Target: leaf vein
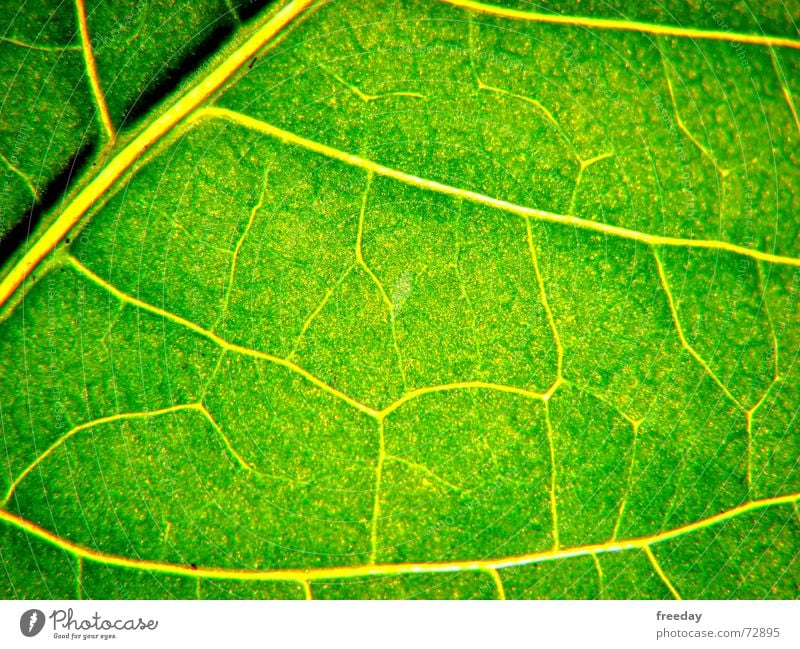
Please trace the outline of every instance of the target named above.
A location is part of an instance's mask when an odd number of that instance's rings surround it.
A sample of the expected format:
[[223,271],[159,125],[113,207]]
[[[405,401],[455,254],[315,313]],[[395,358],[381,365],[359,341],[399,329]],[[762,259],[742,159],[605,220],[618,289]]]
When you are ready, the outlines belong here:
[[785,37],[762,34],[741,33],[732,31],[721,31],[665,25],[620,19],[577,16],[512,9],[473,0],[442,0],[446,3],[479,13],[526,21],[598,29],[639,32],[647,34],[672,36],[704,40],[712,40],[800,49],[800,41]]
[[489,559],[445,562],[370,564],[341,567],[327,567],[303,569],[281,569],[249,570],[203,567],[195,569],[186,566],[124,557],[101,552],[67,540],[14,513],[0,508],[0,521],[83,559],[106,565],[177,575],[215,579],[230,579],[244,581],[294,581],[300,583],[319,580],[372,576],[463,571],[499,570],[555,560],[605,553],[643,549],[649,546],[674,539],[721,523],[751,511],[784,505],[794,505],[800,498],[800,492],[752,501],[704,519],[654,535],[612,542]]
[[743,412],[747,410],[719,378],[706,361],[694,348],[686,339],[674,299],[663,264],[656,248],[652,248],[655,259],[661,284],[667,300],[672,319],[680,341],[682,345],[702,368],[706,373],[718,386],[722,390],[724,394],[735,406]]
[[116,134],[110,115],[107,103],[101,85],[96,61],[93,51],[89,31],[85,4],[85,0],[76,0],[76,5],[83,56],[86,67],[92,94],[97,105],[101,125],[109,141],[114,142]]
[[672,583],[655,556],[650,546],[651,545],[645,545],[644,550],[652,566],[659,577],[667,587],[676,600],[681,600],[682,598],[677,590]]
[[362,157],[348,153],[284,130],[268,123],[228,109],[213,107],[205,107],[197,110],[189,119],[194,122],[206,119],[216,119],[229,122],[257,132],[269,135],[287,144],[298,146],[305,149],[410,185],[447,195],[458,197],[520,216],[532,218],[541,221],[573,226],[582,229],[644,243],[651,246],[682,247],[721,250],[771,263],[800,267],[800,259],[766,252],[719,240],[692,239],[651,234],[605,223],[519,205],[473,191],[447,185],[434,180],[426,179],[391,168]]

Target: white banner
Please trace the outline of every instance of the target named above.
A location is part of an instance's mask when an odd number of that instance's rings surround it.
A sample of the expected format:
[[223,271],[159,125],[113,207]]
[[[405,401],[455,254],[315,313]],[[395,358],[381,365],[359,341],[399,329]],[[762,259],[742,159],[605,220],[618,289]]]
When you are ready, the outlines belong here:
[[511,648],[558,647],[728,647],[767,648],[800,647],[800,603],[792,601],[663,601],[629,602],[475,601],[471,602],[369,601],[358,602],[338,601],[4,601],[0,603],[0,647],[144,647],[148,649],[215,646],[236,647],[238,642],[257,647],[401,648],[405,649],[493,647]]

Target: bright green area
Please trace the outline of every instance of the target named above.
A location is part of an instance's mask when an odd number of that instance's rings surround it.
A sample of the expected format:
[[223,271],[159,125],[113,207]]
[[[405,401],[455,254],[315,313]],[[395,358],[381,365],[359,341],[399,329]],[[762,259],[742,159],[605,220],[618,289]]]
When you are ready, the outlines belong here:
[[[800,388],[799,147],[800,50],[517,21],[428,2],[386,0],[365,6],[341,0],[315,6],[214,97],[214,104],[370,162],[336,159],[219,117],[189,119],[116,184],[0,314],[0,419],[4,446],[0,485],[3,508],[94,554],[83,558],[0,522],[0,597],[183,598],[585,598],[795,598],[800,592]],[[210,3],[165,10],[144,2],[140,11],[97,52],[112,119],[120,121],[163,68],[195,50],[202,35],[241,14]],[[19,150],[20,169],[55,168],[78,149],[81,128],[99,137],[81,53],[32,51],[21,73],[80,85],[81,99],[50,83],[32,132],[60,146]],[[644,14],[632,4],[575,13],[722,30],[711,9]],[[467,192],[585,221],[578,227],[471,199]],[[106,565],[100,554],[170,564],[181,574]],[[792,36],[791,20],[771,5],[764,8],[764,31]],[[264,580],[187,574],[189,568],[263,572]],[[99,3],[89,17],[95,34],[114,22],[113,4]],[[721,9],[730,28],[758,32],[738,8]],[[262,13],[231,32],[229,48],[268,17]],[[678,238],[671,247],[636,242],[635,233]],[[22,132],[15,113],[3,113],[3,138]],[[771,261],[720,248],[724,243],[785,258]],[[42,17],[30,16],[17,35],[33,38]],[[308,584],[270,570],[310,569]],[[446,563],[448,571],[430,572],[396,564]],[[379,575],[334,574],[373,563]],[[74,26],[47,38],[73,45]],[[20,114],[34,97],[33,89],[15,95]],[[605,224],[628,229],[632,236],[596,231]],[[398,180],[376,164],[413,176]],[[157,119],[158,105],[140,120]]]

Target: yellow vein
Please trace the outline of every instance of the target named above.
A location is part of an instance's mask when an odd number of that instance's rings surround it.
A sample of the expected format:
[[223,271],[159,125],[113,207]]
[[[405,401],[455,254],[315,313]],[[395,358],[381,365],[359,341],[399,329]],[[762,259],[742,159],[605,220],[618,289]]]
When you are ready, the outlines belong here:
[[574,184],[568,209],[568,214],[574,215],[577,199],[577,195],[585,170],[596,163],[613,156],[613,153],[609,152],[605,152],[584,160],[578,156],[579,168]]
[[13,37],[0,37],[0,42],[4,42],[27,49],[38,51],[56,53],[71,52],[69,51],[79,52],[83,49],[79,46],[56,46],[31,44]]
[[758,287],[764,309],[766,315],[772,341],[774,358],[773,359],[773,382],[777,381],[781,378],[779,370],[779,346],[771,311],[767,297],[766,284],[764,280],[763,271],[761,263],[757,261],[756,266]]
[[531,225],[529,218],[525,218],[528,248],[531,256],[532,263],[540,294],[540,298],[556,345],[557,353],[557,379],[563,379],[563,363],[564,349],[558,332],[553,314],[547,298],[544,282],[539,266],[534,244]]
[[660,565],[651,549],[649,545],[645,545],[644,550],[652,566],[665,585],[666,585],[675,599],[680,601],[682,598]]
[[747,450],[746,482],[747,482],[748,497],[752,494],[752,467],[753,445],[752,416],[752,412],[747,410],[746,415]]
[[116,136],[114,128],[100,81],[96,62],[91,43],[85,5],[85,0],[76,0],[76,5],[83,55],[92,92],[97,105],[101,124],[109,140],[113,141]]
[[[0,507],[6,506],[21,482],[38,466],[69,439],[78,433],[100,425],[112,422],[151,418],[162,415],[187,410],[197,411],[207,420],[216,434],[220,437],[230,454],[243,469],[250,471],[271,479],[286,481],[293,483],[297,482],[287,477],[267,474],[257,470],[240,455],[228,437],[218,424],[211,413],[202,402],[194,402],[187,404],[181,404],[156,410],[122,413],[95,419],[74,427],[62,436],[23,471],[14,481]],[[166,535],[168,536],[171,524],[167,523]]]
[[637,420],[626,413],[618,406],[608,399],[587,386],[570,379],[562,379],[562,383],[573,387],[580,392],[584,393],[602,403],[615,412],[618,416],[634,426],[644,420]]
[[581,170],[584,170],[589,167],[596,163],[608,158],[613,157],[614,154],[611,152],[605,152],[584,160],[582,159],[580,160]]
[[782,379],[780,376],[775,376],[756,404],[751,408],[745,412],[747,439],[748,444],[747,449],[747,475],[748,493],[752,486],[752,467],[753,445],[753,423],[755,414],[767,399],[773,389]]
[[201,327],[193,322],[127,294],[98,276],[73,257],[68,255],[67,260],[75,269],[97,285],[111,293],[120,300],[131,304],[146,311],[153,313],[189,329],[213,342],[222,348],[239,354],[271,362],[281,366],[299,375],[324,391],[340,399],[360,411],[373,416],[377,416],[378,412],[374,409],[359,402],[326,383],[295,363],[291,361],[263,352],[228,342],[216,334]]
[[227,353],[227,350],[223,349],[221,350],[214,368],[209,376],[204,378],[199,395],[198,400],[202,403],[206,396],[209,389],[215,380]]
[[531,104],[544,115],[547,121],[557,129],[559,136],[570,150],[571,153],[579,164],[579,170],[573,191],[568,213],[573,215],[576,194],[582,175],[586,168],[597,162],[613,155],[609,153],[604,153],[585,160],[581,156],[572,140],[550,110],[549,110],[537,99],[505,90],[485,83],[478,73],[474,58],[475,47],[474,42],[474,20],[470,16],[468,29],[469,55],[469,62],[479,90],[484,90],[516,99]]
[[393,345],[404,389],[407,389],[407,380],[396,328],[395,313],[394,306],[382,283],[366,262],[363,256],[363,235],[366,207],[374,173],[370,170],[367,175],[367,179],[362,198],[358,226],[355,254],[358,263],[367,274],[378,289],[382,299],[389,313]]
[[97,551],[62,538],[26,519],[0,508],[0,520],[22,531],[78,557],[106,565],[182,576],[249,581],[304,581],[384,575],[499,570],[542,562],[602,553],[641,549],[719,524],[743,514],[768,507],[795,504],[800,498],[800,492],[782,496],[752,501],[702,520],[650,536],[621,541],[553,550],[489,559],[444,562],[361,565],[340,567],[252,570],[200,567],[196,569],[186,566],[118,556]]
[[383,419],[406,403],[427,394],[449,391],[476,389],[484,389],[520,395],[535,400],[546,401],[551,391],[540,393],[518,387],[481,381],[464,381],[423,387],[410,391],[380,411],[376,412],[378,419]]
[[478,77],[478,86],[480,90],[484,90],[492,92],[525,102],[530,104],[543,113],[548,122],[560,130],[562,130],[552,113],[538,100],[486,84]]
[[[464,202],[462,198],[456,199],[458,206],[457,226],[454,230],[455,235],[454,246],[455,259],[454,268],[461,296],[465,303],[466,307],[466,318],[471,329],[474,335],[480,337],[480,328],[478,325],[478,311],[468,289],[468,283],[465,279],[465,275],[463,267],[463,260],[467,242],[464,238],[464,227],[462,222],[464,218]],[[483,361],[480,359],[478,369],[480,370]]]
[[618,535],[627,501],[632,488],[639,428],[643,420],[632,421],[633,431],[634,433],[632,442],[631,455],[626,482],[626,487],[618,511],[617,517],[611,538],[612,541],[616,540]]
[[378,419],[379,446],[375,472],[375,482],[373,508],[370,531],[370,564],[376,564],[378,548],[378,526],[380,514],[381,484],[383,468],[386,458],[384,426],[384,419]]
[[604,579],[604,575],[603,570],[596,552],[592,552],[591,554],[595,567],[597,575],[598,581],[598,599],[602,599],[605,588]]
[[303,589],[305,600],[313,600],[313,595],[311,589],[310,582],[307,580],[301,580],[300,583]]
[[800,119],[798,118],[798,114],[793,101],[792,95],[787,86],[782,86],[783,93],[786,100],[788,104],[795,123],[800,132]]
[[551,469],[550,474],[550,487],[549,491],[550,507],[552,520],[553,550],[559,550],[560,546],[559,536],[558,511],[556,493],[557,480],[556,461],[554,435],[552,426],[548,401],[545,400],[544,408]]
[[249,471],[254,470],[252,465],[243,458],[234,447],[230,440],[218,424],[206,406],[199,403],[197,408],[205,417],[211,425],[214,430],[223,441],[227,449],[241,467]]
[[197,410],[201,408],[198,404],[182,404],[156,410],[122,413],[91,420],[72,428],[61,436],[34,460],[16,477],[9,488],[5,497],[0,506],[6,507],[19,484],[38,466],[66,442],[80,432],[90,428],[113,422],[149,418],[185,410]]
[[625,31],[706,40],[726,41],[736,43],[767,45],[800,49],[800,42],[786,37],[725,31],[721,31],[656,24],[622,19],[573,16],[558,14],[518,10],[471,0],[442,0],[449,4],[476,12],[525,21],[600,29]]
[[240,20],[236,5],[234,5],[232,0],[224,0],[225,7],[235,20]]
[[768,300],[761,262],[756,261],[756,274],[761,301],[767,320],[773,347],[773,378],[758,400],[750,409],[745,412],[748,447],[747,448],[747,474],[748,494],[752,486],[753,427],[753,419],[755,414],[767,399],[772,390],[782,379],[779,373],[779,346]]
[[148,125],[113,157],[93,179],[70,201],[52,224],[0,282],[0,305],[4,304],[32,271],[80,220],[83,216],[133,163],[215,92],[254,55],[306,9],[314,0],[293,0],[253,33],[242,45],[204,77],[179,100]]
[[425,474],[434,481],[439,483],[452,490],[458,492],[465,492],[462,488],[440,476],[423,464],[411,461],[399,456],[386,454],[384,458],[384,463],[387,461],[393,461]]
[[499,600],[505,600],[507,599],[503,583],[500,575],[497,569],[490,569],[486,572],[488,572],[492,579],[496,588],[497,594]]
[[422,387],[408,392],[381,410],[377,410],[356,400],[324,382],[320,379],[292,361],[250,348],[231,343],[212,332],[187,319],[127,294],[98,276],[72,255],[65,255],[66,261],[89,280],[113,295],[119,300],[169,320],[198,334],[213,342],[224,350],[270,362],[290,370],[324,391],[341,400],[360,411],[381,421],[404,404],[427,394],[449,391],[477,389],[484,389],[521,395],[531,399],[547,401],[562,381],[557,381],[544,393],[536,392],[519,387],[482,381],[468,381]]
[[186,237],[186,242],[196,245],[201,245],[211,250],[218,251],[221,255],[226,256],[231,254],[230,248],[221,246],[214,245],[213,243],[204,241],[201,243],[197,235],[193,233],[182,223],[178,220],[175,220],[171,225],[182,232]]
[[0,152],[0,157],[9,169],[23,180],[31,193],[35,201],[39,202],[39,195],[36,188],[33,183],[30,176],[21,170],[15,165],[4,155]]
[[84,561],[82,557],[78,556],[77,559],[76,582],[76,597],[79,601],[83,599],[83,590],[82,586],[83,578],[83,565]]
[[392,97],[404,97],[420,99],[424,99],[426,97],[419,93],[413,92],[399,91],[391,92],[379,95],[372,95],[365,93],[355,85],[348,82],[342,77],[328,68],[325,64],[319,63],[318,67],[324,71],[328,75],[339,83],[344,86],[364,102],[367,103]]
[[252,208],[250,212],[248,221],[244,230],[238,240],[233,253],[223,307],[217,322],[224,321],[229,307],[230,298],[235,276],[240,251],[247,237],[251,230],[256,216],[258,212],[263,206],[268,184],[269,174],[271,167],[267,166],[264,170],[261,189],[258,201]]
[[125,303],[120,302],[117,310],[114,316],[110,320],[105,332],[101,339],[101,344],[107,354],[114,354],[109,344],[109,340],[112,333],[123,313],[126,307]]
[[38,52],[53,52],[59,54],[63,52],[79,52],[83,49],[77,45],[36,45],[31,43],[27,43],[11,36],[0,36],[0,43],[8,43],[19,47],[23,47],[27,50],[34,50]]
[[529,103],[542,112],[549,122],[560,130],[560,126],[551,112],[547,109],[537,100],[523,95],[519,95],[490,85],[485,83],[479,75],[475,64],[474,57],[475,46],[474,45],[474,22],[470,16],[468,28],[468,44],[469,62],[479,90],[485,90],[508,96]]
[[667,299],[672,319],[682,345],[696,361],[714,381],[720,388],[729,400],[745,413],[746,410],[714,372],[703,358],[686,339],[680,320],[675,302],[671,291],[666,273],[659,255],[657,249],[653,248],[653,252],[655,259],[661,283]]
[[774,51],[771,46],[769,50],[775,72],[781,86],[784,97],[789,108],[795,124],[797,128],[800,132],[800,121],[793,99],[792,94],[788,87],[785,76]]
[[498,87],[492,86],[484,82],[475,71],[478,89],[492,92],[528,103],[532,105],[543,114],[547,121],[561,131],[561,127],[553,115],[539,100],[523,95],[512,92]]
[[349,275],[355,268],[355,263],[346,269],[337,280],[334,285],[328,288],[319,304],[314,308],[305,320],[300,330],[286,359],[290,360],[294,358],[305,335],[313,322],[326,305],[335,292],[346,280]]
[[754,415],[767,399],[773,389],[779,382],[783,380],[783,377],[779,376],[775,376],[754,406],[745,412],[750,421]]
[[455,187],[409,174],[377,163],[371,160],[342,151],[321,143],[313,141],[265,122],[231,110],[215,107],[199,108],[189,119],[194,122],[207,118],[227,121],[273,137],[287,144],[291,144],[342,162],[419,188],[464,199],[524,217],[530,217],[540,221],[562,224],[621,238],[637,241],[653,246],[685,247],[720,250],[772,263],[800,267],[800,258],[790,257],[768,253],[724,241],[680,238],[650,234],[600,222],[518,205],[473,191]]
[[718,163],[715,157],[693,134],[688,128],[682,118],[679,111],[675,94],[674,88],[669,71],[670,64],[667,60],[666,55],[658,48],[670,98],[672,104],[674,117],[677,124],[680,129],[703,155],[710,161],[721,178],[725,178],[730,172],[730,170],[722,168]]
[[370,170],[367,174],[367,178],[365,188],[362,194],[362,198],[359,217],[355,247],[355,254],[357,261],[362,267],[367,268],[366,262],[363,257],[363,233],[366,207],[369,191],[375,174]]

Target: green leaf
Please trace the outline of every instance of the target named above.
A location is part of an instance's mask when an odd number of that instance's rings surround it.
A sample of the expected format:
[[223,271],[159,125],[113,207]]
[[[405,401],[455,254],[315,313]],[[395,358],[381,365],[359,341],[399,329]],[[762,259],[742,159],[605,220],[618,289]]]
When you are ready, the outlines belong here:
[[[20,74],[63,79],[46,87],[32,132],[57,144],[51,151],[33,139],[14,156],[19,197],[36,168],[50,178],[92,136],[98,143],[94,161],[43,214],[41,227],[11,255],[0,281],[0,413],[6,462],[0,476],[0,595],[8,597],[177,598],[792,598],[800,595],[800,364],[800,158],[800,43],[792,18],[798,7],[721,5],[641,7],[635,3],[564,3],[562,13],[536,13],[525,3],[294,0],[263,10],[201,4],[179,18],[149,3],[95,53],[24,59]],[[138,97],[172,55],[180,59],[174,91],[141,107]],[[3,114],[3,145],[17,133],[34,89],[13,86],[14,110]],[[120,15],[113,2],[85,11],[91,42]],[[215,51],[184,38],[236,18]],[[30,46],[48,14],[11,23]],[[80,39],[56,13],[60,47]],[[15,194],[6,211],[19,223],[25,202]]]
[[179,85],[191,66],[197,65],[218,45],[220,40],[237,29],[237,13],[220,0],[195,3],[157,0],[129,3],[76,0],[56,3],[34,0],[21,7],[6,3],[0,10],[0,24],[5,28],[0,40],[0,91],[4,97],[0,133],[0,181],[4,187],[0,237],[24,240],[43,212],[49,209],[84,167],[102,164],[104,154],[120,132],[133,125],[160,96]]

